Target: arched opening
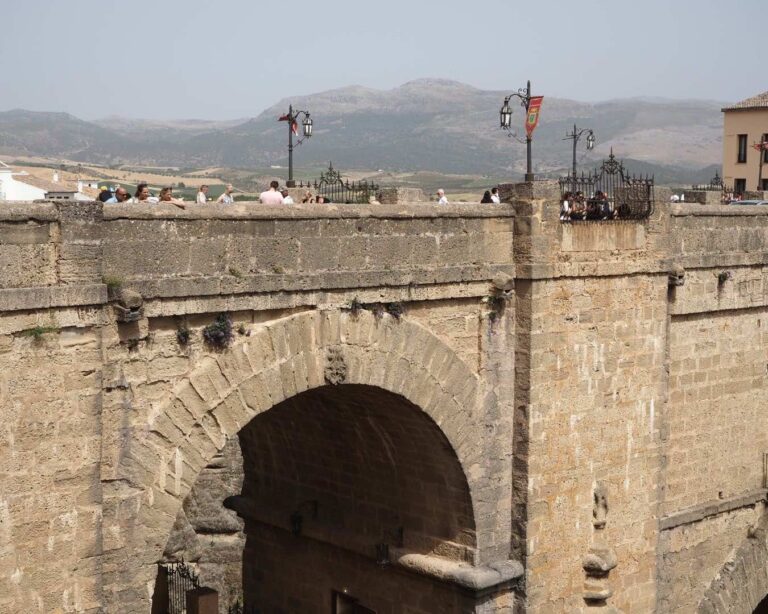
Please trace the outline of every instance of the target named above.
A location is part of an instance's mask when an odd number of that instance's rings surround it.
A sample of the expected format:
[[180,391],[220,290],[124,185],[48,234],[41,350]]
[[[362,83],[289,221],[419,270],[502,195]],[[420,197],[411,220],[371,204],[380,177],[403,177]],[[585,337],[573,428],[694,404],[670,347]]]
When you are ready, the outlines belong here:
[[768,596],[766,596],[756,607],[753,612],[753,614],[768,614]]
[[342,601],[376,611],[403,611],[409,605],[419,612],[427,595],[433,612],[473,612],[474,598],[457,586],[405,571],[397,562],[405,554],[418,554],[453,563],[474,562],[476,545],[474,521],[468,483],[455,452],[439,427],[426,413],[401,396],[373,386],[348,384],[315,388],[287,399],[252,419],[200,475],[184,503],[165,551],[167,561],[183,557],[198,564],[201,583],[216,588],[229,606],[241,589],[246,606],[264,612],[333,612]]

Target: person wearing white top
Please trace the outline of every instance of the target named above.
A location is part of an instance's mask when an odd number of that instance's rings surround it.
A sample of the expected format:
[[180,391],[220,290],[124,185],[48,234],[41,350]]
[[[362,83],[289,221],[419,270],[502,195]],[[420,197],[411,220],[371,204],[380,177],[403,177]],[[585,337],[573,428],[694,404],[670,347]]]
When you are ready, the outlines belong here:
[[234,197],[232,196],[233,188],[232,184],[227,184],[225,191],[218,198],[216,202],[220,204],[234,204]]
[[207,194],[209,186],[205,184],[201,185],[197,194],[196,201],[197,204],[207,204]]
[[154,204],[158,203],[159,199],[151,195],[148,185],[145,183],[138,184],[136,192],[133,198],[129,202],[133,203]]
[[287,189],[282,189],[281,193],[283,197],[283,204],[288,205],[293,205],[294,201],[292,197]]
[[491,199],[493,203],[500,204],[500,198],[497,186],[491,189]]
[[443,189],[438,189],[437,192],[438,200],[438,204],[443,205],[448,204],[448,200],[445,195],[445,193]]

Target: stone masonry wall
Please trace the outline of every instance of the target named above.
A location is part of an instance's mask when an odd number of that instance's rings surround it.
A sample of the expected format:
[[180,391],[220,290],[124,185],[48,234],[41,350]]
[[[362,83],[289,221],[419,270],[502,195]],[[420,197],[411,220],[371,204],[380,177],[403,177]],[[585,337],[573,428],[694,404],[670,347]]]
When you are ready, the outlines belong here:
[[101,602],[101,587],[99,557],[101,553],[101,492],[99,478],[101,443],[100,405],[102,357],[98,329],[101,324],[98,311],[83,309],[66,309],[53,312],[20,312],[0,314],[0,512],[0,612],[95,612]]
[[219,613],[229,614],[229,608],[238,602],[243,603],[242,588],[243,550],[245,543],[242,520],[234,512],[224,506],[224,499],[241,494],[243,479],[243,467],[239,441],[233,438],[225,446],[221,454],[201,472],[177,517],[174,527],[163,554],[164,561],[175,562],[182,560],[193,565],[201,586],[217,590],[219,597]]
[[[516,404],[515,463],[518,476],[515,500],[526,567],[526,598],[529,612],[576,612],[599,607],[584,600],[590,594],[603,594],[611,605],[625,612],[654,612],[656,596],[656,565],[660,427],[664,403],[664,382],[667,280],[665,257],[666,210],[659,208],[646,222],[561,223],[555,184],[522,185],[510,198],[516,206]],[[602,581],[588,580],[582,563],[595,552],[608,552],[606,561],[614,555],[617,564]],[[594,525],[600,513],[605,526]]]
[[[648,221],[560,223],[555,185],[540,182],[514,187],[510,206],[490,207],[414,205],[277,209],[249,204],[184,211],[78,203],[10,207],[0,212],[0,610],[14,612],[97,612],[116,600],[129,613],[147,604],[152,585],[112,582],[105,591],[103,577],[114,577],[121,552],[138,547],[126,523],[147,503],[118,470],[135,433],[146,427],[183,378],[204,361],[221,357],[202,344],[199,331],[223,311],[245,330],[295,313],[348,313],[355,298],[365,304],[400,304],[467,364],[466,379],[477,377],[488,392],[482,411],[502,423],[514,411],[515,433],[482,420],[482,431],[461,435],[503,441],[506,452],[493,455],[493,471],[504,476],[513,465],[514,493],[508,504],[507,485],[484,480],[477,522],[497,528],[505,543],[492,542],[494,561],[505,551],[509,534],[495,524],[500,513],[513,527],[509,551],[527,565],[523,592],[529,612],[574,612],[586,608],[584,557],[599,544],[615,554],[617,564],[602,584],[613,591],[607,602],[626,612],[687,612],[718,588],[714,575],[749,542],[766,496],[763,455],[768,451],[768,431],[762,421],[768,359],[768,215],[759,208],[667,204],[668,196],[658,189],[658,206]],[[126,289],[138,292],[143,303],[136,322],[118,322],[114,305]],[[505,315],[498,319],[492,281],[503,274],[511,279]],[[434,595],[435,602],[462,609],[463,597]],[[179,328],[188,328],[194,340],[185,347],[176,339]],[[191,480],[183,466],[162,479]],[[469,472],[471,482],[492,465],[478,465]],[[167,543],[170,532],[150,539]],[[267,534],[252,538],[271,544]]]
[[763,409],[768,401],[768,310],[750,309],[673,317],[670,333],[670,363],[666,486],[663,514],[671,514],[706,502],[731,498],[763,487],[763,454],[768,452],[768,427],[765,423]]
[[[303,212],[298,207],[287,213],[249,204],[221,211],[214,207],[185,214],[138,207],[123,211],[91,203],[11,206],[0,212],[0,323],[0,414],[3,426],[0,430],[0,611],[99,611],[108,600],[102,592],[102,573],[114,571],[105,558],[122,549],[131,535],[112,524],[104,533],[101,518],[130,516],[129,500],[102,497],[103,486],[126,495],[131,489],[114,473],[131,431],[146,422],[148,413],[209,350],[202,345],[199,332],[222,310],[247,327],[321,304],[347,308],[355,297],[367,303],[421,301],[422,308],[432,300],[458,300],[456,311],[471,319],[477,313],[495,270],[486,263],[496,261],[499,269],[509,268],[511,249],[511,211],[473,213],[470,208],[418,206],[414,210],[377,206],[375,215],[365,208]],[[121,289],[137,289],[143,296],[142,316],[136,322],[118,323],[104,282],[108,280],[113,302]],[[119,586],[124,611],[131,611],[132,595],[144,602],[152,586]],[[188,347],[178,344],[177,330],[188,327],[192,340]],[[457,336],[470,359],[469,329]]]
[[765,491],[763,455],[768,449],[768,431],[761,410],[765,403],[768,356],[768,336],[765,329],[768,318],[768,285],[764,267],[764,255],[768,247],[768,216],[757,207],[676,205],[671,207],[671,259],[684,273],[684,285],[670,289],[669,366],[668,406],[664,426],[664,448],[665,470],[662,475],[662,528],[660,540],[659,608],[672,612],[690,612],[696,608],[717,573],[747,537],[750,527],[758,522]]
[[618,562],[607,583],[615,593],[610,603],[626,612],[653,612],[655,594],[656,514],[659,461],[659,422],[657,413],[664,403],[660,376],[663,368],[666,279],[649,276],[532,282],[525,299],[530,312],[530,386],[528,446],[527,595],[531,611],[574,612],[583,607],[585,574],[581,562],[598,540],[592,525],[596,484],[603,484],[608,500],[607,524],[599,542],[615,552]]

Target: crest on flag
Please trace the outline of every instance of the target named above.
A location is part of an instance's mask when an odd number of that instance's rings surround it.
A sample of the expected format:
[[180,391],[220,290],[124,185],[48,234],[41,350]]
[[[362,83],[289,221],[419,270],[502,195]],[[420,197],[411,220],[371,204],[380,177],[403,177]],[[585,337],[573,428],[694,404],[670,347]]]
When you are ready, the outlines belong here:
[[543,100],[543,96],[530,97],[527,113],[528,113],[526,121],[526,132],[528,137],[530,139],[538,123],[541,105]]

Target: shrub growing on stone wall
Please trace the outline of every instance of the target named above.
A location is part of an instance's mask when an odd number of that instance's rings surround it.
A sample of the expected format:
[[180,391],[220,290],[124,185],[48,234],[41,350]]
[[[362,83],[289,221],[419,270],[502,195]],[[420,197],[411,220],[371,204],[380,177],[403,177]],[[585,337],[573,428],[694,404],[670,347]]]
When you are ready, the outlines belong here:
[[231,318],[226,314],[219,314],[216,318],[215,322],[205,327],[202,332],[205,343],[211,347],[217,349],[224,349],[231,344],[233,336],[233,328]]
[[28,337],[32,337],[36,341],[40,340],[44,334],[53,332],[57,332],[59,329],[55,327],[41,326],[37,326],[32,328],[24,330],[20,332],[20,336]]
[[181,346],[185,346],[189,344],[190,338],[190,333],[189,329],[185,327],[182,327],[177,330],[176,335],[177,341]]
[[403,304],[399,302],[393,302],[385,304],[385,309],[390,315],[399,320],[405,311]]
[[350,310],[353,315],[357,315],[360,311],[366,307],[359,299],[356,295],[350,303]]

